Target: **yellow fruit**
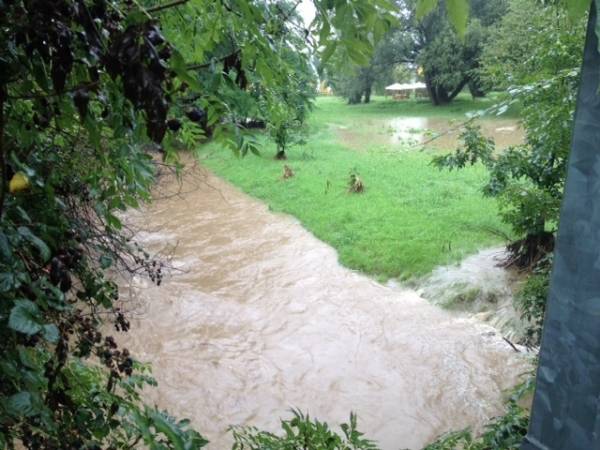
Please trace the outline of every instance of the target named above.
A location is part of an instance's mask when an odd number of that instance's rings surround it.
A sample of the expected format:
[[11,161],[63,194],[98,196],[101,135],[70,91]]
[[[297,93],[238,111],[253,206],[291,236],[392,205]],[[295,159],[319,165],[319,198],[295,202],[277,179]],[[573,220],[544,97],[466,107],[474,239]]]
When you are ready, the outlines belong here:
[[28,190],[31,186],[30,180],[28,178],[23,172],[16,172],[13,176],[9,183],[9,189],[10,193],[14,194],[23,191]]

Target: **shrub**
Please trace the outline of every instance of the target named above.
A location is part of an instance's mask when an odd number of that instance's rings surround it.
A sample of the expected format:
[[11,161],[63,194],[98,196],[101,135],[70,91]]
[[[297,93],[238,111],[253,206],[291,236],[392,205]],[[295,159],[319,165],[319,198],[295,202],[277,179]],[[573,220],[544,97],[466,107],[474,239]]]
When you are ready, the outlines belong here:
[[549,286],[551,265],[551,257],[543,262],[527,280],[515,299],[516,305],[521,312],[523,317],[528,321],[529,325],[527,332],[527,344],[532,345],[539,345],[541,339],[542,329],[546,306],[546,302],[549,292]]
[[285,433],[279,435],[263,431],[250,427],[240,427],[232,429],[234,440],[233,450],[294,450],[298,449],[309,450],[377,450],[376,444],[365,438],[357,429],[357,416],[351,413],[349,422],[341,425],[342,434],[337,433],[330,429],[326,423],[315,420],[297,410],[293,410],[293,418],[289,420],[281,420],[281,427]]

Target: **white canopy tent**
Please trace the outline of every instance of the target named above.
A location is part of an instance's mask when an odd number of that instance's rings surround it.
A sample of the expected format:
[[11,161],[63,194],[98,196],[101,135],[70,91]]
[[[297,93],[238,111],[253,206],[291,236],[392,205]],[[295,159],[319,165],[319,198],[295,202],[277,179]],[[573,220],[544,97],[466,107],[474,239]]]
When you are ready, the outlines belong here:
[[414,82],[416,83],[406,83],[408,84],[395,83],[385,88],[386,91],[402,91],[420,89],[425,89],[426,85],[424,83],[418,82]]
[[419,82],[415,82],[413,83],[404,83],[406,84],[399,83],[395,83],[386,87],[385,89],[386,93],[392,94],[395,98],[408,98],[411,92],[421,94],[426,94],[426,84]]

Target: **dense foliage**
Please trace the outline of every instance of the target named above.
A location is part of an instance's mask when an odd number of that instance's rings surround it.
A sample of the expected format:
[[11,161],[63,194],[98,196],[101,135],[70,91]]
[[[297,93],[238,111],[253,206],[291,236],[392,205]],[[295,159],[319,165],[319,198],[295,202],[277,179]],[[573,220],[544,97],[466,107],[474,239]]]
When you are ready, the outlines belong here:
[[[270,135],[277,147],[276,159],[286,159],[286,151],[291,145],[303,143],[306,132],[306,121],[316,95],[317,80],[316,73],[308,57],[304,36],[295,33],[286,23],[282,23],[278,32],[277,54],[286,68],[286,76],[285,83],[280,83],[264,90],[258,101]],[[295,18],[295,23],[299,24],[302,19],[290,10],[285,17]],[[292,9],[292,5],[287,5],[288,9]],[[259,86],[256,91],[260,91]]]
[[470,0],[468,7],[471,14],[462,37],[452,32],[449,20],[443,10],[442,3],[418,21],[416,12],[406,18],[404,31],[413,31],[409,34],[416,37],[406,46],[415,56],[416,62],[423,67],[424,77],[432,102],[437,105],[449,103],[467,86],[474,97],[485,95],[484,86],[479,77],[478,69],[480,65],[481,54],[489,36],[489,29],[506,13],[507,1],[490,2],[478,0]]
[[521,312],[522,316],[528,323],[527,334],[525,344],[530,345],[539,345],[541,341],[542,330],[547,299],[549,294],[550,276],[550,272],[552,265],[552,255],[550,254],[536,265],[532,272],[517,295],[516,300],[516,305]]
[[[211,136],[215,125],[219,125],[221,132],[226,132],[228,143],[233,150],[258,151],[250,135],[242,133],[245,127],[268,127],[272,135],[280,143],[283,158],[287,146],[296,141],[298,133],[302,128],[316,90],[316,74],[310,63],[314,49],[307,40],[308,30],[295,10],[297,4],[288,1],[268,2],[249,2],[251,6],[234,13],[233,6],[225,2],[191,1],[171,12],[165,13],[166,33],[189,61],[204,61],[190,66],[198,75],[199,82],[195,80],[186,87],[189,93],[182,95],[181,106],[183,111],[198,110],[206,117]],[[332,46],[339,42],[332,38]]]
[[337,53],[332,56],[330,60],[322,64],[320,68],[321,76],[337,95],[347,98],[349,104],[369,103],[375,90],[383,91],[384,87],[394,81],[394,69],[408,62],[403,55],[398,46],[403,44],[398,35],[392,28],[378,43],[368,63],[362,65],[353,63]]

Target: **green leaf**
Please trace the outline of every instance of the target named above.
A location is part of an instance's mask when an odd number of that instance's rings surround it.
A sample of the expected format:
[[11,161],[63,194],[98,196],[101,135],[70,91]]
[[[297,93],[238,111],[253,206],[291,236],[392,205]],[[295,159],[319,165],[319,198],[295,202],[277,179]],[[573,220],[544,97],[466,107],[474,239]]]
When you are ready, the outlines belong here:
[[4,233],[0,231],[0,255],[7,259],[11,257],[12,253],[11,252],[10,245],[7,237]]
[[113,214],[109,212],[105,213],[105,217],[107,221],[107,225],[117,230],[123,229],[122,228],[122,222]]
[[173,52],[169,60],[170,69],[174,71],[177,75],[180,80],[188,84],[191,89],[195,91],[200,92],[202,89],[196,77],[191,74],[188,70],[187,65],[183,57],[179,51],[173,49]]
[[26,416],[31,415],[34,411],[31,393],[26,391],[22,391],[9,397],[6,402],[6,408],[11,415],[16,416]]
[[322,63],[324,63],[328,61],[335,51],[337,47],[337,41],[333,41],[333,42],[328,43],[321,55],[321,59]]
[[150,419],[152,420],[152,424],[156,430],[156,431],[164,434],[172,445],[175,450],[185,450],[184,442],[177,427],[166,418],[161,413],[157,412],[152,412],[150,415]]
[[418,0],[416,11],[417,18],[420,20],[436,8],[439,0]]
[[260,157],[261,155],[261,154],[258,148],[254,145],[249,145],[249,148],[252,153],[256,156]]
[[100,256],[100,260],[99,261],[102,269],[107,269],[112,266],[113,262],[112,256],[104,254]]
[[42,333],[45,340],[49,342],[54,344],[58,342],[60,336],[58,328],[53,324],[47,324],[43,326],[43,333]]
[[323,21],[320,32],[319,37],[320,42],[323,42],[327,40],[331,32],[331,26],[327,17],[327,14],[322,11],[320,17]]
[[84,124],[89,134],[89,139],[92,146],[97,149],[101,148],[101,130],[97,121],[93,117],[88,114],[84,119]]
[[49,260],[51,256],[51,253],[49,248],[44,241],[32,233],[32,231],[28,227],[22,226],[18,228],[18,232],[21,236],[27,240],[34,246],[38,249],[42,258],[45,262]]
[[28,300],[21,299],[16,301],[14,306],[11,311],[9,318],[9,327],[14,330],[23,334],[32,335],[40,331],[43,328],[39,322],[39,310],[35,303]]
[[19,362],[24,366],[28,368],[36,370],[40,368],[40,365],[36,349],[30,347],[18,346],[17,349],[19,357]]
[[449,19],[454,28],[458,35],[462,37],[465,34],[468,21],[469,11],[469,4],[468,0],[446,0],[446,7]]
[[13,273],[9,272],[2,272],[4,273],[0,273],[0,292],[7,292],[12,289],[15,283],[15,277]]
[[566,6],[568,13],[570,19],[574,22],[578,20],[583,17],[585,13],[589,10],[591,1],[589,0],[566,0]]
[[147,20],[148,17],[144,11],[140,8],[132,8],[125,18],[125,23],[129,26],[131,26],[143,23]]

